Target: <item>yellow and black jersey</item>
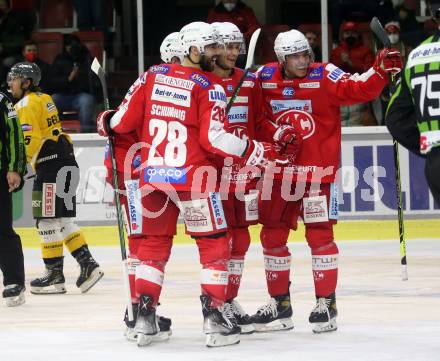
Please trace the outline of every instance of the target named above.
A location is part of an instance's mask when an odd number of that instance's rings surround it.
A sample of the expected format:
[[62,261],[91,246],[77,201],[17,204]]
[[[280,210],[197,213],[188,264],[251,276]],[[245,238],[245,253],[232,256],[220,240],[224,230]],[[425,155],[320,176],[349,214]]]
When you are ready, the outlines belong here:
[[33,92],[28,94],[18,102],[15,106],[23,131],[27,157],[27,161],[35,168],[35,161],[39,158],[40,152],[46,141],[50,140],[56,143],[61,135],[65,136],[68,141],[72,144],[70,137],[63,132],[58,112],[53,100],[50,95],[43,93]]

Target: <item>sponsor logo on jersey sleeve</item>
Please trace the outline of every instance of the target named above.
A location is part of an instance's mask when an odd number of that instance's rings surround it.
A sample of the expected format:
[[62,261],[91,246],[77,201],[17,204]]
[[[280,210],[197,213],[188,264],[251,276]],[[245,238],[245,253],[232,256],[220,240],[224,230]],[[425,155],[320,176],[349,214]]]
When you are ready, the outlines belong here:
[[285,87],[282,92],[283,97],[286,98],[292,98],[295,92],[293,88],[291,87]]
[[166,74],[169,72],[170,68],[170,66],[166,65],[154,65],[149,68],[148,72],[158,74]]
[[161,167],[147,167],[144,171],[144,181],[150,183],[159,183],[180,184],[185,184],[187,179],[186,172],[185,168]]
[[275,74],[276,68],[274,67],[268,67],[264,66],[259,75],[260,79],[266,81],[264,80],[268,80],[272,79],[274,72]]
[[215,90],[209,90],[209,100],[215,102],[222,102],[226,103],[227,100],[226,95],[224,92],[225,91]]
[[323,66],[318,66],[320,67],[314,68],[310,71],[308,77],[307,75],[307,79],[316,80],[322,79],[323,77]]
[[22,124],[21,127],[23,132],[28,131],[32,131],[33,128],[31,124]]
[[152,100],[160,101],[174,104],[180,106],[186,107],[190,107],[191,99],[191,92],[187,90],[175,88],[163,85],[154,84],[151,97]]
[[51,112],[55,110],[56,108],[54,104],[54,103],[49,102],[49,103],[46,104],[46,105],[48,112]]
[[255,74],[251,72],[248,72],[245,78],[245,79],[249,79],[256,80],[257,78]]
[[9,118],[13,118],[17,117],[17,114],[15,109],[12,105],[11,103],[7,103],[8,115]]
[[327,78],[334,82],[337,82],[345,73],[342,69],[335,67],[335,69],[328,73]]
[[312,111],[312,107],[311,100],[310,100],[288,99],[290,100],[271,100],[270,103],[272,110],[273,113],[275,114],[285,110],[291,109],[300,110],[311,113]]
[[190,79],[202,86],[204,88],[206,88],[210,86],[211,84],[211,82],[203,75],[195,72],[190,75]]
[[228,122],[232,124],[235,123],[240,123],[247,122],[248,120],[248,107],[246,106],[232,106],[228,115]]
[[314,88],[320,88],[320,83],[318,82],[304,82],[299,84],[299,88],[309,89]]

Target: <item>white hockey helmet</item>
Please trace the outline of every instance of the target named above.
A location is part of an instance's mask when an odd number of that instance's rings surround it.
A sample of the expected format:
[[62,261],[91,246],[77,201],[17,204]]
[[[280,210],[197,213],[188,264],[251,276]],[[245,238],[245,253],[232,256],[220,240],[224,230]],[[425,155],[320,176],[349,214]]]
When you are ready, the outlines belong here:
[[305,51],[309,52],[311,57],[313,55],[312,50],[309,44],[307,39],[304,34],[297,30],[289,30],[291,31],[283,32],[279,33],[276,38],[274,44],[274,50],[278,58],[279,62],[284,62],[287,55],[293,54]]
[[229,43],[240,43],[240,54],[246,54],[246,49],[243,35],[239,29],[235,24],[228,22],[215,22],[211,24],[218,33],[222,39],[222,40],[225,45]]
[[205,46],[213,44],[223,44],[221,39],[217,32],[212,25],[204,22],[193,22],[186,25],[180,30],[180,45],[184,56],[189,55],[190,47],[194,46],[198,49],[201,54],[204,54]]
[[179,32],[173,32],[166,36],[163,41],[160,47],[161,60],[167,63],[170,63],[173,57],[178,57],[181,63],[183,60],[183,53],[180,46],[180,41]]

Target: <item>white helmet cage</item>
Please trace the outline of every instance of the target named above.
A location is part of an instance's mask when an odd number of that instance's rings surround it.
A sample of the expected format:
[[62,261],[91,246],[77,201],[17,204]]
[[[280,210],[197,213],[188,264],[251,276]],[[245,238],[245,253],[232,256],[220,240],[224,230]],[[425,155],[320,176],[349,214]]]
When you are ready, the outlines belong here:
[[283,32],[279,33],[276,38],[274,44],[274,50],[277,56],[279,62],[285,62],[286,56],[297,53],[307,51],[309,52],[312,63],[314,57],[313,52],[309,44],[307,39],[304,34],[297,30],[289,30],[291,31]]
[[179,32],[181,48],[184,56],[189,56],[190,48],[193,46],[197,48],[201,54],[204,54],[206,46],[213,44],[224,45],[222,40],[218,33],[213,26],[207,23],[203,22],[192,22],[192,23],[185,25]]
[[228,22],[215,22],[211,24],[214,28],[219,34],[222,39],[224,44],[226,45],[229,43],[239,43],[240,45],[239,54],[246,54],[246,48],[243,35],[239,29],[235,24]]
[[167,63],[170,63],[173,57],[179,58],[180,62],[183,62],[183,53],[181,49],[180,44],[179,32],[173,32],[166,36],[163,41],[160,47],[161,60]]

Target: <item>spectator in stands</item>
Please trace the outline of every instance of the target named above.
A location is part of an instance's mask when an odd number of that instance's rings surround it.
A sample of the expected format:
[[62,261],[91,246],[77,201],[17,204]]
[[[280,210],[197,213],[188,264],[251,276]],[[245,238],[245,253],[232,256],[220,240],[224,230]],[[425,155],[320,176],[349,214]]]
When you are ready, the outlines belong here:
[[240,0],[223,0],[216,6],[208,11],[207,23],[220,22],[230,22],[236,25],[244,35],[247,43],[248,43],[252,34],[260,25],[254,13],[254,11]]
[[317,41],[318,36],[317,35],[314,31],[310,30],[304,32],[305,36],[306,37],[311,48],[314,54],[314,58],[315,62],[321,62],[322,60],[322,53]]
[[372,65],[374,61],[372,50],[362,44],[362,40],[359,33],[357,24],[351,21],[349,21],[342,24],[341,29],[341,40],[339,46],[331,51],[331,55],[330,62],[341,68],[343,70],[350,73],[358,73],[360,74],[368,70]]
[[92,60],[89,52],[85,46],[81,43],[78,37],[69,34],[65,36],[63,53],[58,55],[55,59],[52,65],[51,79],[50,84],[53,91],[52,97],[60,113],[73,110],[78,112],[82,132],[95,132],[96,128],[94,120],[95,100],[94,94],[96,94],[96,80],[90,69]]
[[47,93],[51,91],[49,85],[49,81],[51,68],[49,64],[40,59],[38,55],[38,48],[36,43],[32,39],[24,42],[22,49],[22,53],[23,59],[20,60],[20,62],[26,61],[36,63],[40,69],[42,77],[39,83],[39,87],[45,92]]
[[11,10],[11,0],[0,0],[0,72],[1,86],[7,88],[6,81],[6,75],[12,65],[16,63],[20,58],[21,47],[26,38],[23,27],[22,26],[14,14]]
[[404,43],[400,36],[401,28],[400,30],[400,25],[398,22],[392,21],[387,23],[384,27],[388,34],[391,43],[393,48],[397,48],[399,51],[402,57],[403,65],[405,65],[409,54],[412,50],[412,48]]
[[[363,45],[356,22],[349,21],[342,24],[340,34],[341,41],[338,47],[332,50],[330,62],[336,65],[346,72],[360,74],[368,70],[373,64],[374,60],[374,56],[371,49]],[[370,111],[370,107],[368,103],[363,103],[350,106],[345,106],[341,107],[341,118],[342,126],[351,126],[374,125],[375,121]]]

